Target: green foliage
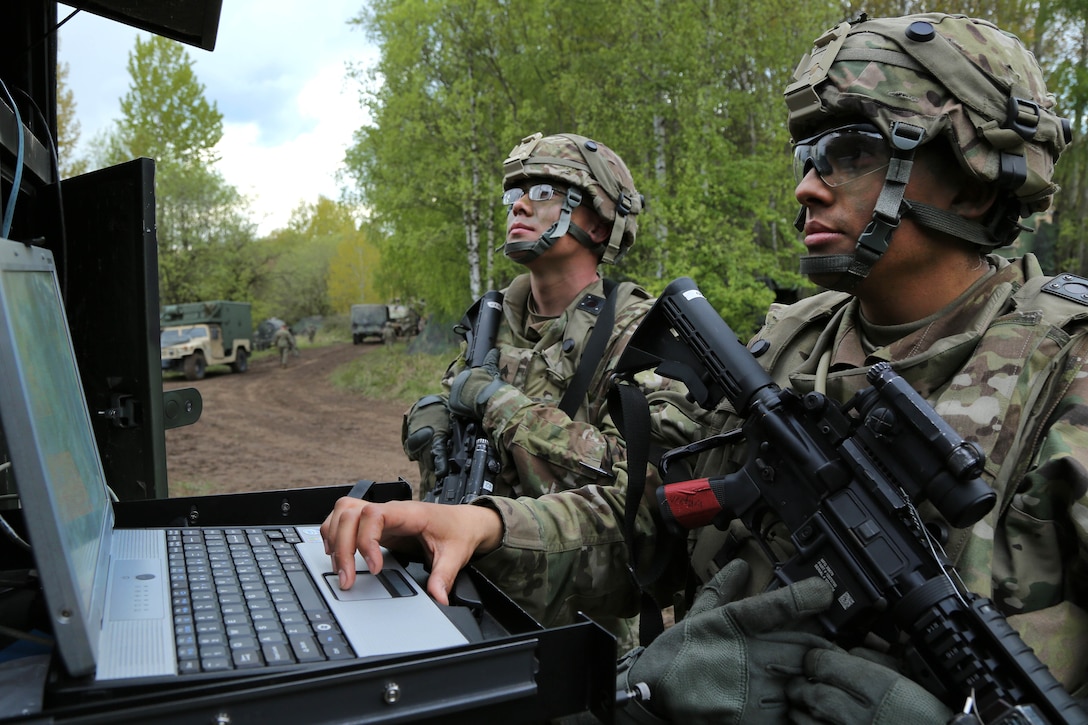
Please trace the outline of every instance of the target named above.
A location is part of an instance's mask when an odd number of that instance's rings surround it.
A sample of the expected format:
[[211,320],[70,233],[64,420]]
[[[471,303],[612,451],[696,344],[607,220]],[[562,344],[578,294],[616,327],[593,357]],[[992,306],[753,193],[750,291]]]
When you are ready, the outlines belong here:
[[773,297],[763,280],[793,287],[799,246],[789,225],[795,214],[781,91],[812,37],[795,33],[799,26],[820,30],[838,19],[838,6],[800,5],[779,0],[758,4],[714,0],[668,3],[635,0],[618,7],[602,0],[574,3],[551,0],[516,4],[499,1],[431,3],[420,0],[378,0],[357,19],[383,51],[371,76],[356,71],[356,79],[372,88],[367,101],[374,124],[359,130],[346,158],[347,172],[384,235],[379,282],[393,294],[424,296],[434,311],[456,315],[485,287],[502,285],[521,269],[489,252],[504,241],[506,210],[499,205],[502,159],[522,137],[536,131],[581,133],[601,140],[623,156],[647,202],[635,248],[619,268],[602,271],[658,288],[675,276],[688,275],[717,291],[712,298],[733,324],[748,329],[755,308]]
[[60,178],[64,179],[86,172],[89,167],[89,160],[75,155],[74,148],[78,143],[81,132],[81,125],[76,116],[76,103],[73,92],[68,85],[69,67],[67,63],[58,63],[56,71],[57,89],[56,93],[57,133],[56,143]]
[[[612,278],[633,280],[656,292],[676,276],[692,276],[738,334],[758,323],[775,289],[804,289],[795,260],[802,251],[791,223],[796,212],[782,93],[796,64],[819,32],[864,10],[873,16],[929,11],[962,12],[988,18],[1020,36],[1039,59],[1062,114],[1072,120],[1075,139],[1088,133],[1088,7],[1083,0],[1011,0],[923,3],[912,0],[816,2],[715,0],[537,1],[479,0],[372,0],[355,20],[381,50],[377,66],[352,70],[373,122],[357,131],[345,157],[346,201],[300,204],[287,227],[258,242],[243,199],[216,171],[215,145],[222,136],[222,115],[206,97],[183,45],[159,37],[138,41],[128,60],[131,84],[116,128],[91,142],[91,159],[101,166],[144,156],[155,158],[161,302],[219,298],[253,301],[255,319],[332,314],[357,301],[426,300],[428,313],[456,320],[476,295],[506,284],[522,269],[501,255],[507,213],[500,203],[503,158],[521,138],[536,131],[581,133],[607,143],[625,159],[646,202],[635,247],[617,267],[601,270]],[[1036,221],[1041,231],[1013,251],[1036,250],[1050,271],[1062,268],[1088,275],[1088,149],[1075,142],[1059,162],[1054,178],[1062,189],[1051,212]],[[72,116],[60,77],[57,112]],[[78,124],[66,124],[61,149],[78,136]],[[369,218],[361,226],[351,211],[365,207]]]
[[160,302],[166,304],[204,299],[251,300],[255,272],[247,263],[255,231],[243,199],[215,168],[215,147],[222,136],[222,113],[204,97],[204,87],[195,77],[192,60],[181,44],[156,35],[145,41],[138,38],[127,63],[132,82],[121,102],[122,117],[113,130],[95,140],[95,156],[106,165],[146,156],[156,161],[156,228],[158,243]]
[[377,245],[370,239],[370,234],[364,227],[359,233],[344,237],[337,245],[328,272],[328,294],[330,306],[336,311],[347,312],[353,303],[381,303],[387,298],[380,294],[375,282],[380,256]]
[[[204,99],[204,87],[195,77],[192,60],[182,44],[159,36],[151,36],[146,42],[137,37],[134,51],[129,55],[128,68],[132,81],[128,92],[121,100],[122,118],[119,122],[113,150],[120,155],[145,155],[163,162],[183,166],[207,165],[216,162],[214,148],[222,136],[222,117],[215,104]],[[123,156],[114,162],[125,160]]]
[[294,210],[286,228],[276,231],[268,238],[253,245],[258,251],[256,277],[252,285],[255,302],[254,317],[258,319],[274,316],[289,321],[313,315],[327,316],[347,309],[335,306],[329,289],[339,274],[346,274],[346,270],[338,269],[335,261],[341,249],[365,248],[365,236],[357,227],[351,212],[347,206],[320,196],[315,204],[302,203]]
[[[490,251],[502,244],[506,211],[494,203],[501,187],[501,161],[521,137],[535,131],[582,133],[609,144],[626,160],[647,203],[635,248],[610,276],[636,280],[656,291],[675,276],[693,276],[729,323],[742,331],[758,321],[774,289],[806,289],[795,264],[801,249],[791,224],[796,213],[782,94],[798,61],[821,31],[862,11],[877,16],[929,11],[962,12],[992,20],[1022,38],[1044,66],[1063,115],[1073,119],[1075,134],[1083,136],[1088,115],[1088,44],[1085,40],[1088,8],[1082,0],[1011,0],[923,3],[912,0],[806,3],[777,0],[754,4],[730,0],[632,0],[621,6],[602,0],[511,3],[498,0],[435,3],[424,0],[376,0],[356,19],[381,49],[381,60],[369,75],[357,69],[354,77],[367,88],[372,125],[359,130],[346,158],[347,175],[383,233],[379,284],[392,294],[425,296],[433,310],[456,316],[483,287],[501,285],[520,269]],[[1057,167],[1056,180],[1064,188],[1033,247],[1048,261],[1088,273],[1088,182],[1088,151],[1075,143]]]
[[409,353],[407,344],[400,343],[373,350],[363,357],[339,368],[333,372],[331,379],[334,385],[356,392],[369,399],[402,401],[406,408],[421,397],[440,391],[440,381],[455,353],[435,354]]

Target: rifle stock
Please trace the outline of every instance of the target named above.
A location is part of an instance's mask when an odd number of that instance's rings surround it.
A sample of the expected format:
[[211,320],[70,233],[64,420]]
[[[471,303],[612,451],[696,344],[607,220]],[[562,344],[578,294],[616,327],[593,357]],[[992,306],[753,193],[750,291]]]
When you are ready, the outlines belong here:
[[[427,500],[445,504],[466,504],[478,497],[493,491],[493,484],[488,477],[498,472],[498,460],[487,435],[479,422],[454,415],[451,419],[448,468],[448,474],[437,483]],[[502,315],[503,294],[492,289],[484,294],[474,306],[475,316],[471,309],[459,329],[464,335],[467,343],[466,354],[467,367],[473,368],[482,366],[489,351],[494,348]]]
[[[667,287],[630,342],[617,371],[624,376],[649,368],[685,383],[697,403],[710,410],[726,397],[743,420],[740,429],[717,437],[716,443],[745,439],[744,463],[734,472],[661,486],[657,493],[663,520],[676,531],[711,524],[723,529],[740,518],[776,566],[776,587],[819,575],[834,588],[834,604],[819,620],[831,639],[850,645],[875,630],[893,642],[906,637],[909,674],[956,711],[971,697],[983,722],[1088,723],[1088,718],[990,601],[965,589],[914,507],[926,499],[954,526],[967,528],[993,508],[997,495],[979,477],[985,458],[976,445],[965,441],[886,363],[877,364],[867,373],[870,384],[843,407],[820,393],[801,394],[779,388],[689,279],[680,277]],[[796,554],[780,562],[758,534],[774,520],[787,526]],[[669,458],[706,448],[708,441],[667,453],[661,467],[667,468]]]

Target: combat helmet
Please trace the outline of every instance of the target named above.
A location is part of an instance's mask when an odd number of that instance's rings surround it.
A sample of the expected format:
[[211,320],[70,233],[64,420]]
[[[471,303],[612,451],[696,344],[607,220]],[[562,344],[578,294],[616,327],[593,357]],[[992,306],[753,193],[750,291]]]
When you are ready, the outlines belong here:
[[[802,257],[802,273],[847,272],[855,285],[883,253],[901,217],[909,214],[918,224],[949,233],[985,249],[1010,245],[1024,228],[1019,220],[1048,207],[1058,187],[1052,182],[1054,164],[1072,138],[1070,122],[1054,114],[1054,97],[1047,92],[1042,72],[1033,54],[1014,36],[983,20],[937,12],[884,19],[861,18],[840,24],[819,37],[793,74],[796,80],[784,93],[789,111],[788,126],[795,144],[829,125],[836,117],[864,118],[877,128],[891,146],[892,158],[873,217],[852,255]],[[971,177],[1000,188],[994,208],[982,224],[903,198],[915,149],[943,135],[962,169]]]
[[[506,243],[504,253],[520,262],[530,261],[543,253],[565,234],[569,233],[582,244],[601,253],[601,262],[616,263],[634,243],[637,232],[637,215],[643,207],[643,198],[636,190],[628,168],[616,153],[603,144],[583,136],[571,134],[544,135],[538,132],[523,139],[510,153],[503,165],[503,187],[507,189],[534,178],[552,179],[568,187],[559,220],[535,242]],[[586,232],[571,221],[572,210],[585,201],[584,195],[588,195],[592,207],[601,218],[613,224],[609,241],[604,245],[595,244]]]

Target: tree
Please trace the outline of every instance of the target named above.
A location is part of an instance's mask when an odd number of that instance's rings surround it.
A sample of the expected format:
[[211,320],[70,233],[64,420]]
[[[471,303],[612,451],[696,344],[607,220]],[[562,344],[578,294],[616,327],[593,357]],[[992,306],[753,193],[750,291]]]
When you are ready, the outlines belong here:
[[628,162],[638,187],[648,199],[634,251],[620,268],[605,271],[658,287],[679,274],[698,274],[713,300],[728,300],[745,327],[773,296],[762,279],[771,278],[781,286],[798,284],[794,260],[800,245],[785,232],[794,215],[781,92],[810,39],[796,37],[798,23],[822,28],[838,17],[832,5],[798,5],[779,0],[754,6],[727,0],[674,3],[640,0],[624,4],[622,12],[605,2],[570,3],[554,0],[519,4],[488,0],[434,4],[418,0],[381,0],[358,18],[381,48],[381,60],[370,77],[355,76],[377,88],[366,97],[374,124],[359,130],[345,164],[383,236],[381,279],[397,291],[422,290],[436,313],[459,314],[481,287],[507,282],[520,268],[487,254],[502,243],[506,210],[499,203],[502,159],[520,138],[534,131],[579,133],[605,141]]
[[58,157],[59,175],[62,179],[84,173],[89,170],[90,163],[88,159],[76,155],[75,150],[81,134],[81,126],[76,116],[76,103],[73,92],[67,85],[68,76],[70,69],[67,63],[58,63],[57,68],[57,132],[56,149]]
[[363,303],[379,303],[395,295],[387,295],[376,286],[376,272],[379,264],[380,256],[378,249],[369,237],[371,233],[365,227],[356,234],[346,236],[337,244],[329,269],[327,285],[330,307],[336,312],[347,312],[352,304]]
[[[774,294],[812,288],[795,270],[802,248],[791,225],[797,212],[782,94],[796,65],[818,32],[859,14],[853,2],[797,3],[775,0],[754,4],[733,0],[632,0],[621,7],[605,2],[469,0],[435,3],[424,0],[377,0],[358,19],[382,51],[371,74],[354,73],[364,86],[372,123],[358,131],[345,159],[348,174],[381,233],[380,283],[403,294],[422,290],[435,312],[457,315],[483,286],[500,286],[520,269],[491,252],[502,244],[505,210],[496,201],[501,185],[501,159],[520,138],[534,131],[581,133],[609,144],[627,161],[639,189],[647,199],[634,249],[609,275],[633,279],[658,292],[674,276],[693,275],[717,309],[740,331],[757,324]],[[914,0],[878,0],[864,8],[873,16],[928,10],[962,12],[987,18],[1020,35],[1047,71],[1049,83],[1079,134],[1084,124],[1088,82],[1084,0],[969,0],[954,7],[924,7]],[[1065,191],[1055,199],[1054,224],[1042,224],[1056,259],[1088,265],[1088,193],[1086,151],[1074,144],[1058,166],[1056,178]]]
[[224,180],[215,167],[218,157],[215,148],[222,137],[222,113],[204,97],[204,87],[193,73],[193,62],[181,43],[155,35],[146,40],[138,38],[127,63],[132,82],[121,102],[122,116],[114,128],[97,141],[99,157],[109,165],[144,156],[156,161],[156,219],[160,272],[160,297],[163,304],[213,298],[248,299],[255,272],[237,269],[234,265],[247,258],[245,247],[253,241],[255,227],[249,219],[244,198]]
[[332,290],[339,290],[338,294],[345,295],[341,286],[346,284],[347,272],[338,269],[334,261],[341,249],[366,248],[366,241],[357,227],[350,207],[322,196],[314,203],[300,203],[293,212],[286,228],[276,231],[267,239],[256,244],[262,255],[259,279],[254,286],[254,295],[260,302],[260,314],[273,315],[290,321],[313,315],[327,315],[347,308],[338,306],[344,297],[333,297]]
[[[381,286],[400,297],[425,297],[435,311],[461,311],[473,297],[494,284],[495,215],[501,191],[498,161],[523,133],[509,133],[504,119],[511,114],[510,99],[501,93],[504,80],[498,59],[505,56],[506,10],[492,3],[429,3],[422,0],[384,0],[374,3],[358,20],[384,48],[379,70],[380,87],[367,98],[372,113],[383,120],[358,132],[346,160],[349,176],[353,177],[383,236]],[[449,270],[449,274],[433,275],[435,267]]]

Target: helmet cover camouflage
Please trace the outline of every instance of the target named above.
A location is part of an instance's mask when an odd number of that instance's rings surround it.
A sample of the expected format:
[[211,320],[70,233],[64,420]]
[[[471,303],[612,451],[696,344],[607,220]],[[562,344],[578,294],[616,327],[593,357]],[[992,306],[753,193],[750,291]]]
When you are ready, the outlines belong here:
[[504,174],[503,185],[506,190],[531,178],[546,178],[584,190],[592,201],[592,207],[601,218],[613,224],[612,235],[600,261],[614,264],[634,243],[637,232],[637,215],[643,207],[643,199],[635,189],[632,176],[622,159],[608,147],[587,137],[571,134],[544,136],[539,132],[523,139],[510,153],[503,165]]
[[983,20],[938,12],[885,19],[866,19],[838,25],[819,38],[795,71],[796,81],[786,90],[790,132],[795,140],[805,138],[843,116],[868,118],[889,139],[893,123],[901,121],[924,129],[924,143],[945,134],[961,167],[976,179],[1010,188],[1019,200],[1024,214],[1045,210],[1057,188],[1051,181],[1056,160],[1071,139],[1069,123],[1053,113],[1054,97],[1048,93],[1037,59],[1016,37]]

